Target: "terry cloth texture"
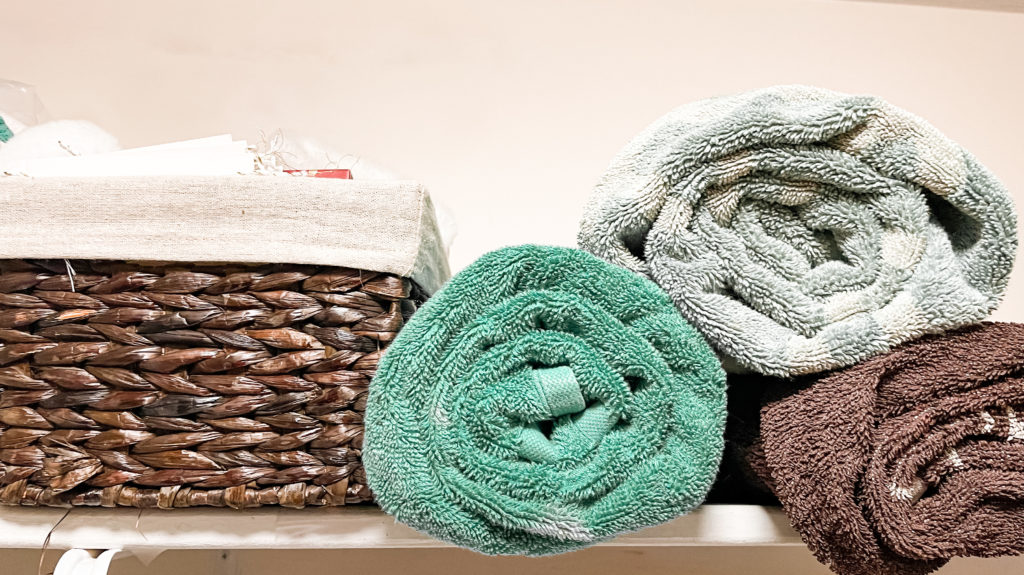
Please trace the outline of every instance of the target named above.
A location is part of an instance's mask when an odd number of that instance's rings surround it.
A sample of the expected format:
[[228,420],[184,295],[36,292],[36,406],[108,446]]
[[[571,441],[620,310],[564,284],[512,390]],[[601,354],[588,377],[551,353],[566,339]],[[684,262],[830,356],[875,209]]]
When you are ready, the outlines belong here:
[[645,275],[668,291],[681,311],[727,359],[765,375],[786,376],[814,373],[849,365],[912,339],[983,320],[1003,295],[1016,250],[1015,214],[1007,191],[975,158],[922,120],[875,97],[846,95],[816,88],[788,86],[702,101],[674,110],[638,136],[614,160],[587,206],[579,235],[580,247],[606,260]]
[[761,412],[760,435],[763,463],[752,462],[751,467],[765,470],[792,523],[819,560],[841,575],[918,574],[933,571],[955,556],[994,556],[1024,553],[1024,325],[995,323],[969,327],[941,336],[931,336],[796,388],[777,379]]
[[371,387],[366,416],[364,464],[378,503],[397,519],[438,538],[488,554],[551,554],[581,548],[615,535],[670,520],[700,504],[712,482],[722,454],[725,413],[725,376],[714,354],[701,335],[678,314],[667,295],[649,281],[578,250],[524,245],[491,252],[461,272],[415,314],[386,352]]
[[284,263],[330,265],[390,273],[412,278],[429,294],[439,288],[450,274],[430,197],[419,183],[399,181],[359,181],[293,177],[229,176],[225,177],[0,178],[0,258],[121,259],[202,262]]

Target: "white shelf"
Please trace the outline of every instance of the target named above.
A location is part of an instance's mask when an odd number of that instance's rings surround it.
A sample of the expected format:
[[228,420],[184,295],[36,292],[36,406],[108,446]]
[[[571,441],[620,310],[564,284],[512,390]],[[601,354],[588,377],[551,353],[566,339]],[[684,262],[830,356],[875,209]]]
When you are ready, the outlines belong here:
[[[296,510],[271,508],[243,511],[216,509],[149,510],[77,508],[70,511],[62,509],[3,507],[0,511],[0,549],[41,549],[50,534],[49,548],[120,549],[145,553],[176,549],[304,549],[441,548],[447,545],[399,524],[375,507],[356,507]],[[601,545],[636,547],[696,546],[769,546],[802,544],[780,509],[745,505],[706,505],[670,523],[625,535]]]

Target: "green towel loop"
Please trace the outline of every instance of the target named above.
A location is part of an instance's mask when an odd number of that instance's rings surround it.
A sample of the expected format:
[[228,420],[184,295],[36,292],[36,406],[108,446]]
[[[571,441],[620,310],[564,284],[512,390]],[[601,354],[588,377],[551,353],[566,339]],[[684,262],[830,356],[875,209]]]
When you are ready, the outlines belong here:
[[588,407],[572,369],[566,366],[534,369],[533,380],[538,395],[545,403],[544,414],[553,421],[550,437],[543,432],[538,422],[527,423],[521,430],[518,443],[520,455],[527,460],[545,463],[558,459],[563,452],[562,445],[582,446],[589,450],[597,446],[605,435],[611,430],[618,418],[614,412],[602,403],[595,403]]
[[586,403],[579,385],[571,368],[566,365],[552,368],[542,368],[533,370],[533,380],[539,391],[539,395],[545,399],[547,406],[546,410],[549,417],[553,418],[564,415],[578,413],[586,408]]

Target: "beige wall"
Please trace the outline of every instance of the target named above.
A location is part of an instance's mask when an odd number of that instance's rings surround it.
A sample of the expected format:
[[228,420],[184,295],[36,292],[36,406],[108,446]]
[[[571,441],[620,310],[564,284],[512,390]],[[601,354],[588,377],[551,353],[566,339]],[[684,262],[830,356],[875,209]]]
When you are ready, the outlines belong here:
[[[459,219],[461,231],[451,257],[459,269],[484,252],[503,245],[529,242],[572,245],[583,200],[612,155],[645,124],[677,105],[706,96],[780,83],[810,83],[846,91],[876,93],[925,117],[968,148],[1001,177],[1024,206],[1024,14],[940,9],[915,6],[821,0],[675,1],[627,0],[376,2],[313,0],[288,2],[177,0],[170,2],[4,0],[0,38],[0,76],[34,83],[54,117],[95,120],[130,146],[229,132],[253,139],[259,129],[307,135],[424,181]],[[751,564],[781,572],[822,572],[803,550],[602,551],[574,556],[571,568],[638,565],[648,572],[723,573]],[[402,560],[450,573],[497,565],[461,555],[412,551],[389,555],[335,554],[329,564],[342,571],[351,559],[359,572],[401,572]],[[1024,264],[998,318],[1024,320]],[[962,563],[995,570],[1009,563]]]

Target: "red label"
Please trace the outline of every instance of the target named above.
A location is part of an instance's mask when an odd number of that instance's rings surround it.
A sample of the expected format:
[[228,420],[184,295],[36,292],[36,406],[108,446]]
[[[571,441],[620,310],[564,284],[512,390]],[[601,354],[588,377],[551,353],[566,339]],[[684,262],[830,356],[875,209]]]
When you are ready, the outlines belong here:
[[344,179],[353,179],[350,169],[322,169],[320,170],[284,170],[286,173],[299,176],[321,178]]

